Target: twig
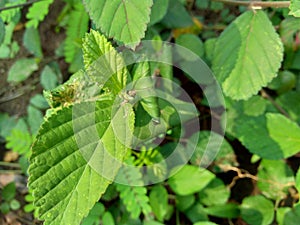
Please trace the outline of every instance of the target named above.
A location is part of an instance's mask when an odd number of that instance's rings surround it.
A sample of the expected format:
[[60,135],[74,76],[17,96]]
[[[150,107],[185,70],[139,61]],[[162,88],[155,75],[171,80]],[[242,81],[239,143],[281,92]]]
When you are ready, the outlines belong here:
[[8,10],[16,8],[22,7],[33,4],[40,1],[44,1],[42,0],[31,0],[33,1],[29,1],[25,3],[14,5],[0,8],[0,12],[6,10]]
[[20,165],[17,163],[13,163],[0,161],[0,166],[4,166],[11,167],[20,168]]
[[0,174],[22,174],[23,172],[24,171],[18,170],[0,170]]
[[290,119],[290,117],[288,113],[276,102],[274,100],[263,88],[260,92],[261,92],[261,96],[266,99],[270,101],[278,111],[288,118]]
[[247,1],[223,0],[211,0],[217,2],[221,2],[225,4],[239,6],[247,6],[253,8],[257,8],[255,7],[262,8],[272,7],[277,8],[288,8],[290,5],[290,1],[276,1],[270,2],[272,1],[267,2],[259,1]]

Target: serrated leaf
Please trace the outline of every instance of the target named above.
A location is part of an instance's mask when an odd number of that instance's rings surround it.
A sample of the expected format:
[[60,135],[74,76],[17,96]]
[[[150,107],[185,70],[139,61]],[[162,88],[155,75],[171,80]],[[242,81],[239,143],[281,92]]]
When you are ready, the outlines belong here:
[[40,37],[39,32],[36,28],[30,27],[28,28],[26,28],[23,38],[23,43],[27,50],[35,56],[39,58],[41,58],[43,57],[43,53],[42,53]]
[[32,27],[37,28],[40,22],[44,20],[45,16],[47,15],[49,10],[49,6],[53,3],[54,0],[42,0],[44,1],[35,2],[29,9],[27,15],[26,13],[26,17],[29,21],[26,23],[26,27]]
[[209,171],[205,169],[197,167],[197,166],[186,165],[183,167],[174,175],[168,180],[168,183],[172,189],[176,194],[183,195],[189,195],[200,191],[210,182],[215,178],[215,175]]
[[115,1],[105,0],[100,2],[97,0],[84,0],[85,6],[91,18],[98,28],[107,36],[125,44],[133,48],[138,45],[141,39],[144,37],[147,25],[150,20],[151,5],[152,7],[153,1],[151,0],[146,0],[142,1],[138,0],[125,1],[121,0],[113,0]]
[[[41,128],[32,149],[31,164],[29,170],[29,187],[33,190],[34,202],[39,209],[39,218],[45,220],[45,225],[79,225],[82,219],[87,215],[89,211],[99,199],[111,181],[105,178],[113,179],[117,172],[119,165],[113,160],[122,161],[127,149],[124,142],[127,137],[130,141],[134,122],[134,115],[130,105],[125,104],[118,109],[112,108],[114,102],[107,100],[108,101],[82,103],[67,107],[50,116],[44,123]],[[108,152],[111,157],[107,157]]]
[[274,216],[274,206],[272,202],[266,198],[261,195],[256,195],[258,196],[251,196],[243,199],[243,201],[241,205],[241,216],[246,223],[250,225],[268,225],[272,223]]
[[291,2],[289,8],[290,10],[289,15],[292,15],[296,17],[300,17],[300,0],[291,0]]
[[70,63],[74,61],[74,59],[76,56],[77,52],[79,52],[82,54],[81,46],[82,44],[82,39],[87,31],[88,29],[89,18],[87,13],[86,13],[83,5],[80,1],[80,3],[74,5],[74,8],[70,13],[66,29],[66,36],[64,48],[64,54],[66,61],[66,62]]
[[265,86],[275,77],[283,59],[283,48],[282,43],[272,24],[266,14],[262,10],[256,11],[248,11],[244,13],[229,25],[219,38],[215,48],[215,53],[213,61],[213,70],[222,86],[225,95],[237,100],[243,99],[247,99],[258,92],[261,88]]
[[111,93],[117,94],[125,87],[127,78],[128,76],[128,72],[123,59],[112,46],[103,35],[96,31],[90,29],[90,33],[86,34],[83,43],[83,53],[85,68],[89,77],[93,80],[99,83],[100,87],[107,88]]
[[23,81],[27,79],[32,73],[38,69],[38,66],[35,60],[36,59],[21,58],[23,59],[19,59],[13,64],[8,73],[8,76],[7,81],[10,82],[18,83]]

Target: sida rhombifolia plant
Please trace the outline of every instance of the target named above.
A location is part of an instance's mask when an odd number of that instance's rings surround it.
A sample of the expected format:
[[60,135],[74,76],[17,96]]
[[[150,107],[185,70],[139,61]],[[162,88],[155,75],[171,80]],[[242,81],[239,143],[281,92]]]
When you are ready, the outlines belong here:
[[[143,186],[157,180],[163,180],[176,172],[166,172],[168,165],[153,169],[153,174],[145,179],[138,170],[131,171],[132,165],[136,166],[154,158],[155,152],[143,158],[144,162],[134,161],[135,147],[140,147],[184,121],[197,117],[198,113],[193,111],[192,104],[176,98],[173,85],[164,80],[162,87],[169,99],[159,99],[156,79],[158,75],[172,82],[172,70],[170,66],[160,62],[152,62],[145,57],[149,53],[135,54],[142,46],[141,41],[146,31],[153,30],[154,25],[161,22],[166,26],[172,27],[174,14],[188,24],[192,21],[184,20],[185,13],[178,15],[172,6],[179,5],[179,9],[184,9],[180,0],[153,0],[108,1],[84,0],[83,4],[93,24],[92,29],[84,35],[82,42],[84,69],[78,71],[65,84],[44,93],[51,107],[47,113],[33,145],[29,171],[29,187],[33,191],[34,203],[38,208],[39,217],[46,224],[79,224],[116,178],[117,188],[128,211],[135,212],[132,216],[136,218],[143,212],[146,221],[153,219],[153,214],[162,222],[168,213],[152,212],[155,197],[166,191],[161,185],[151,190],[150,196],[145,198],[147,190]],[[285,165],[273,163],[294,155],[299,151],[300,139],[299,117],[291,113],[292,109],[282,109],[281,102],[287,101],[287,97],[282,97],[274,104],[270,105],[264,98],[267,94],[262,89],[278,78],[285,51],[287,47],[276,31],[263,7],[271,5],[276,2],[250,2],[247,10],[230,23],[218,38],[209,40],[213,50],[211,55],[206,56],[225,97],[228,126],[223,128],[227,135],[238,140],[252,153],[262,160],[261,167],[266,168],[257,175],[262,178],[258,185],[264,195],[251,196],[244,199],[240,207],[234,204],[226,204],[228,196],[216,205],[210,205],[210,201],[201,200],[203,204],[209,206],[203,212],[208,220],[208,215],[223,217],[221,207],[229,218],[241,217],[250,224],[256,224],[250,214],[256,202],[269,207],[265,212],[263,206],[256,209],[264,216],[262,224],[270,224],[274,217],[274,205],[269,199],[280,200],[270,192],[264,181],[271,173],[275,165],[281,165],[281,171],[288,171]],[[190,196],[202,190],[217,177],[207,169],[199,169],[195,166],[187,165],[167,181],[170,187],[178,196]],[[290,14],[296,17],[300,16],[300,0],[283,3],[290,6]],[[188,142],[187,146],[194,144],[199,145],[200,141],[208,137],[199,131]],[[159,53],[163,45],[162,38],[156,36],[156,41],[151,43],[153,52]],[[291,186],[295,186],[294,177],[288,174],[281,179],[274,178],[278,184],[290,182]],[[195,82],[208,87],[204,92],[208,93],[212,84],[201,77],[194,78]],[[198,50],[188,46],[191,37],[186,37],[182,44],[197,54]],[[283,221],[285,213],[291,214],[288,209],[278,211],[278,220]],[[171,54],[163,56],[175,62],[178,55]],[[73,50],[66,55],[70,63],[75,55]],[[76,10],[85,16],[82,6],[75,6]],[[285,196],[286,190],[279,185],[278,192]],[[221,2],[240,5],[240,2],[222,0]],[[132,206],[132,201],[136,201],[136,196],[142,196],[136,205]],[[198,156],[194,155],[190,162],[196,162]],[[118,172],[123,166],[122,161],[128,166]],[[162,153],[159,161],[165,161]],[[175,43],[181,43],[179,37]],[[295,187],[299,188],[299,179]],[[128,193],[137,193],[133,197]],[[179,112],[175,106],[180,106]]]

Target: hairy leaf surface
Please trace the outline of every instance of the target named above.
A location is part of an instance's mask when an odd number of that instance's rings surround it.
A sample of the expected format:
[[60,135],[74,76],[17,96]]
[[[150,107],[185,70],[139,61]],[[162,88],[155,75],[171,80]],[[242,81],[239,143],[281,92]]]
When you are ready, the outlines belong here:
[[218,80],[222,83],[222,87],[225,94],[230,97],[237,100],[243,99],[247,99],[258,92],[261,88],[265,86],[276,76],[282,60],[283,58],[283,48],[282,43],[272,24],[266,14],[262,11],[247,11],[230,24],[222,34],[218,40],[215,49],[215,55],[213,61],[213,68]]
[[[134,115],[131,106],[126,104],[115,110],[112,101],[102,101],[94,103],[92,102],[76,104],[70,107],[64,108],[56,114],[52,114],[43,124],[32,148],[31,164],[29,170],[29,187],[33,190],[34,202],[39,209],[39,218],[45,220],[45,225],[79,225],[82,219],[87,215],[89,211],[104,192],[109,184],[116,174],[119,166],[114,160],[122,161],[127,149],[123,140],[129,140],[133,129],[134,119]],[[123,134],[122,138],[119,134]]]
[[94,22],[98,28],[100,28],[103,33],[110,38],[113,37],[117,41],[121,42],[134,48],[138,44],[140,40],[144,37],[147,25],[150,21],[150,17],[151,7],[154,1],[150,0],[142,0],[144,1],[136,0],[125,1],[123,0],[113,0],[115,1],[107,0],[100,1],[96,0],[84,0],[85,5],[88,12],[91,18]]

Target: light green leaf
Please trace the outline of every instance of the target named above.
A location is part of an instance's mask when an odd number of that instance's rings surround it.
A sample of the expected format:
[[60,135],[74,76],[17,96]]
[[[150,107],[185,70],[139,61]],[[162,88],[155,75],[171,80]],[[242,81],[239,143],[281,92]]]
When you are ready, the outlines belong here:
[[289,157],[299,152],[300,148],[300,128],[296,123],[291,121],[291,120],[280,114],[270,113],[269,112],[266,116],[267,120],[267,126],[269,133],[270,137],[279,145],[282,150],[283,154],[285,158]]
[[203,204],[207,206],[217,205],[221,205],[226,203],[230,196],[230,191],[219,178],[215,178],[199,193],[199,201]]
[[8,149],[10,149],[20,154],[26,155],[26,157],[28,157],[32,143],[32,137],[28,131],[24,131],[17,129],[13,129],[11,133],[6,139],[6,143],[5,147]]
[[115,1],[107,0],[102,1],[94,0],[84,0],[85,6],[91,18],[98,28],[100,28],[103,33],[110,38],[113,37],[117,41],[124,43],[124,44],[133,48],[138,45],[140,41],[145,35],[147,25],[150,21],[150,17],[151,7],[154,1],[150,0],[146,0],[142,1],[138,0],[125,1],[121,0],[113,0]]
[[4,40],[5,34],[5,26],[2,19],[1,18],[0,16],[0,46],[1,46]]
[[158,22],[164,17],[167,12],[169,3],[169,0],[153,0],[153,5],[151,9],[150,21],[149,25],[152,25]]
[[105,88],[109,89],[110,92],[117,94],[125,87],[127,78],[129,75],[123,59],[112,46],[103,35],[96,31],[90,29],[90,33],[86,33],[83,43],[83,53],[85,68],[89,77],[93,80],[99,83],[99,85]]
[[257,183],[258,187],[266,197],[276,200],[280,200],[286,197],[288,193],[288,188],[292,186],[294,183],[294,177],[293,172],[286,163],[280,160],[269,160],[263,159],[259,167],[258,174],[258,181]]
[[25,47],[26,47],[28,51],[38,58],[42,58],[43,57],[43,53],[42,53],[40,37],[38,29],[31,27],[27,27],[24,34],[23,39],[23,43]]
[[157,185],[152,188],[150,193],[149,196],[150,204],[155,215],[158,220],[162,222],[164,219],[168,211],[168,193],[166,189],[162,186],[161,185]]
[[23,81],[27,79],[32,73],[38,69],[38,66],[35,60],[36,59],[32,59],[22,58],[23,59],[19,59],[13,64],[8,73],[8,76],[7,81],[10,82],[18,83]]
[[[82,55],[81,44],[82,46],[82,39],[87,31],[88,29],[89,18],[88,15],[85,10],[83,4],[80,2],[74,5],[74,9],[70,12],[66,29],[66,37],[64,47],[64,54],[66,61],[66,62],[71,63],[73,62],[78,52]],[[82,56],[81,59],[82,61]]]
[[289,8],[291,11],[290,10],[289,15],[292,15],[296,17],[300,17],[300,0],[291,0],[291,2]]
[[49,6],[53,3],[54,0],[42,0],[44,1],[35,2],[29,9],[27,15],[26,13],[26,17],[29,21],[26,23],[26,27],[32,27],[37,28],[40,22],[44,20],[45,16],[47,15],[49,10]]
[[264,99],[260,96],[254,96],[252,97],[246,101],[243,101],[243,112],[246,114],[244,115],[254,116],[258,116],[264,113],[267,107],[267,100]]
[[[127,149],[125,145],[131,138],[134,122],[134,115],[131,106],[126,104],[117,109],[112,109],[113,101],[108,101],[82,103],[67,107],[50,116],[44,123],[41,128],[32,149],[31,164],[29,170],[29,186],[33,193],[35,199],[34,203],[39,209],[39,218],[45,220],[45,225],[79,225],[82,219],[87,215],[89,211],[104,192],[111,181],[106,179],[107,176],[113,179],[117,172],[119,167],[114,160],[122,161]],[[106,154],[110,154],[110,159]]]
[[192,225],[216,225],[218,224],[211,222],[207,221],[203,221],[201,222],[197,222]]
[[296,187],[298,191],[299,194],[300,192],[300,169],[298,169],[296,176]]
[[104,213],[102,220],[102,224],[105,225],[115,225],[115,224],[112,214],[108,211]]
[[261,195],[256,195],[258,196],[252,196],[244,198],[242,203],[241,206],[241,216],[246,223],[250,225],[269,225],[273,221],[274,215],[274,206],[272,202],[266,198]]
[[43,115],[41,111],[30,105],[29,105],[27,109],[27,115],[28,113],[27,121],[30,128],[31,133],[32,135],[36,135],[43,121]]
[[189,195],[200,191],[210,182],[215,178],[215,175],[209,171],[205,169],[197,167],[198,166],[185,165],[185,166],[181,168],[178,172],[169,179],[168,182],[173,191],[177,194],[182,195]]
[[272,24],[266,14],[262,10],[256,11],[247,11],[230,24],[218,39],[215,49],[215,53],[213,61],[213,69],[219,81],[222,85],[225,95],[237,100],[242,99],[247,99],[258,92],[261,88],[265,86],[275,77],[283,59],[283,48],[282,43]]

